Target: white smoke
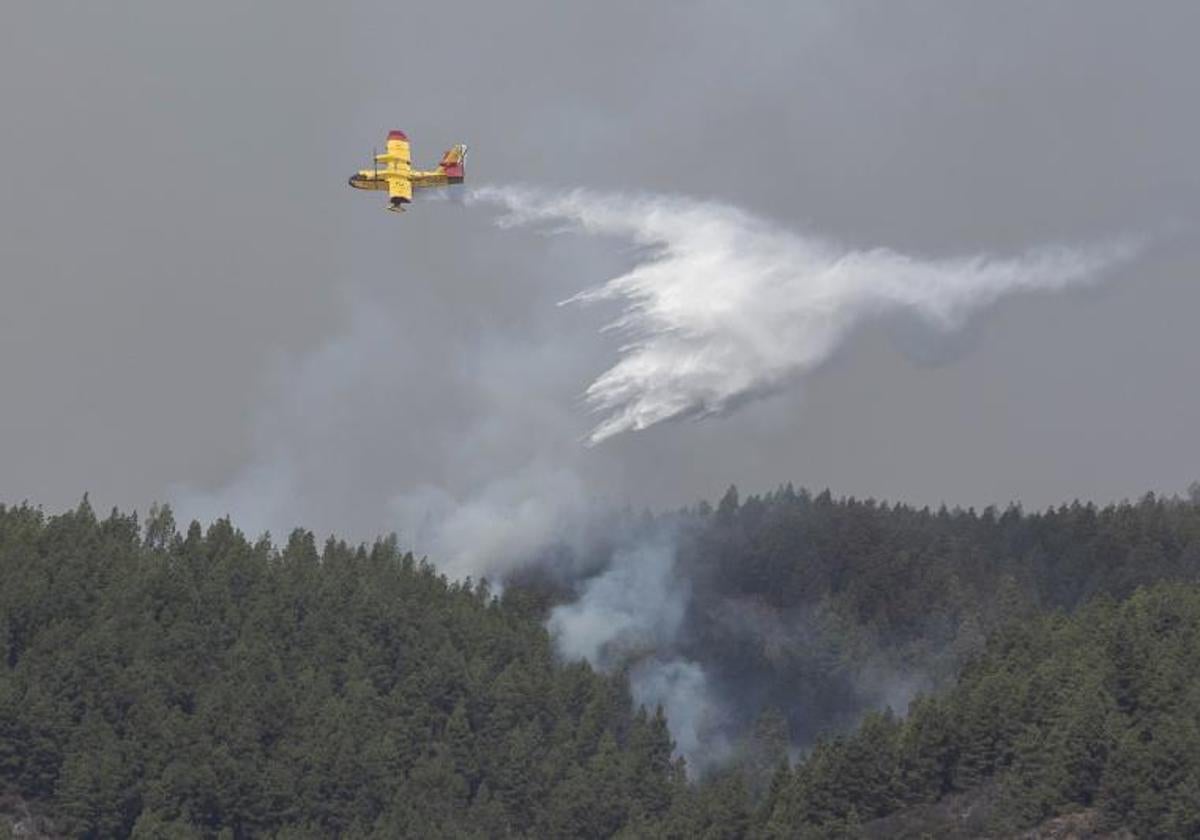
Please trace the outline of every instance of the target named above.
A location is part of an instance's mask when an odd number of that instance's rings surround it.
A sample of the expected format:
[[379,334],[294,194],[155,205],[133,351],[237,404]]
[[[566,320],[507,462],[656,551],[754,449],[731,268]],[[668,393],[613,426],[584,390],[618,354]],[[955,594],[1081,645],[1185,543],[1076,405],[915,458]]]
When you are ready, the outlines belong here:
[[690,770],[702,770],[724,760],[731,750],[723,731],[725,720],[702,666],[669,652],[678,645],[691,593],[688,585],[675,569],[676,551],[674,535],[664,533],[616,551],[604,572],[585,582],[576,601],[554,608],[547,623],[560,655],[568,659],[585,659],[605,672],[627,666],[634,703],[653,709],[662,705],[678,753],[684,757]]
[[715,699],[707,676],[700,664],[681,658],[661,659],[655,658],[641,661],[631,669],[629,675],[631,690],[635,704],[652,709],[662,705],[677,753],[684,757],[688,771],[700,772],[723,763],[733,753],[734,747],[726,733],[727,720],[720,705]]
[[674,546],[665,540],[644,543],[616,551],[606,571],[586,582],[577,601],[555,608],[548,622],[561,654],[569,658],[585,658],[598,667],[609,668],[630,658],[660,649],[664,642],[674,641],[682,624],[689,593],[686,583],[677,578],[674,566]]
[[[571,465],[557,458],[552,447],[495,467],[477,445],[497,421],[481,409],[494,409],[501,398],[482,388],[480,418],[453,425],[454,418],[435,415],[413,382],[449,390],[455,385],[429,374],[398,314],[377,298],[355,295],[349,299],[344,328],[307,352],[279,358],[263,383],[265,396],[255,408],[253,455],[221,485],[209,489],[181,483],[171,489],[170,499],[180,519],[207,522],[226,515],[252,535],[269,532],[282,542],[295,526],[348,539],[370,540],[382,533],[397,531],[402,547],[430,557],[450,578],[488,577],[496,584],[509,572],[536,561],[551,546],[574,548],[590,539],[589,529],[602,521],[603,501],[589,494]],[[534,413],[545,413],[542,404],[525,398],[517,409],[508,409],[499,432],[504,441],[516,436],[513,426],[540,432]],[[437,483],[438,472],[467,474],[473,481]]]
[[501,583],[504,575],[533,562],[555,544],[578,550],[588,539],[589,524],[601,517],[595,501],[588,499],[578,478],[570,471],[530,464],[514,475],[494,480],[463,499],[456,497],[439,487],[430,486],[396,496],[389,504],[404,541],[435,559],[442,572],[459,579],[472,574],[490,577],[493,583]]
[[1023,291],[1052,291],[1089,281],[1136,249],[1126,242],[1088,248],[1046,247],[1009,259],[975,256],[935,260],[919,259],[887,249],[853,250],[783,229],[734,207],[673,197],[603,194],[579,190],[559,194],[511,187],[485,187],[469,193],[467,201],[501,206],[503,226],[556,222],[557,228],[626,238],[647,249],[645,257],[627,272],[563,302],[579,304],[611,299],[624,305],[623,314],[608,327],[630,337],[617,362],[587,387],[586,400],[603,417],[588,436],[591,443],[672,419],[724,412],[742,401],[771,392],[803,376],[825,361],[856,327],[871,319],[905,312],[947,332],[960,327],[968,317],[1005,295]]

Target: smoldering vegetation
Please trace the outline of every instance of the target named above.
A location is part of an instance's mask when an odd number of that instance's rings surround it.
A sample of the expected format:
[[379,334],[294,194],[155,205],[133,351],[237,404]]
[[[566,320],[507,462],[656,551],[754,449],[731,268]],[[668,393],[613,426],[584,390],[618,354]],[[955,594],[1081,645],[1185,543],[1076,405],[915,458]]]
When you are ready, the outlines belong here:
[[705,503],[666,515],[611,514],[608,539],[579,562],[563,547],[508,580],[509,584],[536,593],[559,656],[565,661],[585,660],[605,672],[627,674],[635,702],[664,708],[675,744],[695,776],[744,760],[763,720],[783,719],[774,747],[800,757],[820,739],[849,731],[872,711],[904,716],[914,698],[946,688],[997,628],[1047,610],[1072,609],[1096,596],[1126,597],[1141,584],[1191,578],[1200,562],[1200,539],[1193,502],[1153,497],[1105,508],[1078,503],[1029,515],[1019,508],[931,510],[787,488],[743,499],[732,487],[715,508]]

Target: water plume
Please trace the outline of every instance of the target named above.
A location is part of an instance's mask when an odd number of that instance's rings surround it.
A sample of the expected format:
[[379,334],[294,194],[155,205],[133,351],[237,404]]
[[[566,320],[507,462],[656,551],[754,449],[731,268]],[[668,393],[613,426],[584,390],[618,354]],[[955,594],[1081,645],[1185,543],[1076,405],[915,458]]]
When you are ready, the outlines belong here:
[[1125,241],[1082,247],[1044,246],[1010,258],[975,255],[936,259],[914,257],[886,248],[852,249],[815,236],[790,231],[736,207],[676,197],[609,194],[579,190],[556,192],[510,187],[484,187],[468,193],[467,203],[500,207],[502,225],[549,225],[554,232],[573,231],[626,239],[639,247],[639,256],[627,272],[567,299],[564,304],[616,301],[623,310],[607,328],[626,337],[617,360],[585,389],[586,401],[601,418],[587,437],[592,445],[626,431],[640,430],[668,420],[717,414],[795,383],[828,359],[856,328],[874,319],[911,315],[941,332],[960,329],[969,317],[1004,296],[1020,292],[1055,291],[1090,282],[1137,250],[1135,243]]

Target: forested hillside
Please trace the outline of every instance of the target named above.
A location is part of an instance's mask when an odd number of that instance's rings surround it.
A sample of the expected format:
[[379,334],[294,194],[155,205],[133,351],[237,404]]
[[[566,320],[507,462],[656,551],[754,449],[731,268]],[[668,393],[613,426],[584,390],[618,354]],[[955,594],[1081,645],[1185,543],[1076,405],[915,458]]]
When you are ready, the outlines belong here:
[[0,785],[42,811],[65,836],[114,837],[334,837],[608,836],[638,815],[652,816],[666,809],[680,778],[663,718],[633,712],[624,682],[596,675],[585,665],[557,666],[541,623],[524,613],[518,597],[498,602],[481,586],[449,583],[386,540],[364,549],[331,542],[318,551],[310,534],[297,531],[282,550],[248,542],[225,521],[178,536],[167,511],[155,511],[145,526],[119,513],[99,522],[85,502],[77,511],[49,519],[26,507],[0,509]]
[[970,830],[1005,836],[1055,814],[1086,808],[1103,826],[1132,828],[1140,837],[1200,834],[1200,503],[1151,497],[1106,509],[1080,503],[1040,513],[911,509],[785,489],[742,501],[732,489],[719,504],[640,523],[642,535],[667,524],[677,534],[675,572],[690,593],[683,630],[673,643],[712,675],[730,714],[721,733],[736,745],[722,767],[687,781],[661,713],[633,708],[625,678],[557,659],[544,622],[556,599],[572,598],[570,583],[532,589],[510,581],[499,599],[482,583],[449,582],[388,540],[357,547],[296,531],[282,548],[247,540],[226,520],[178,533],[168,509],[154,509],[144,523],[116,512],[100,521],[88,505],[53,518],[27,506],[0,510],[0,799],[43,814],[62,836],[213,837],[880,837],[951,833],[925,811],[956,796],[985,802]]
[[[1163,584],[1140,591],[1121,605],[1103,596],[1069,617],[1058,613],[1006,626],[965,669],[956,686],[942,696],[917,700],[904,721],[890,714],[871,714],[855,734],[821,743],[793,773],[781,768],[758,817],[765,837],[826,836],[840,832],[857,833],[870,820],[959,791],[970,791],[994,778],[998,790],[985,827],[1000,833],[1027,827],[1057,813],[1092,808],[1100,810],[1102,826],[1131,828],[1137,837],[1200,837],[1200,588],[1194,584]],[[880,837],[897,836],[904,821],[894,821]]]
[[785,714],[793,743],[805,748],[816,736],[853,726],[866,711],[890,707],[902,714],[913,695],[946,686],[995,629],[1007,622],[1054,609],[1072,610],[1097,595],[1125,598],[1139,586],[1162,581],[1200,580],[1200,486],[1185,500],[1148,495],[1136,502],[1102,507],[1078,502],[1034,514],[1014,507],[1004,510],[922,509],[785,489],[741,500],[732,488],[714,510],[704,506],[686,516],[679,552],[679,576],[693,593],[680,653],[706,666],[743,731],[765,710]]

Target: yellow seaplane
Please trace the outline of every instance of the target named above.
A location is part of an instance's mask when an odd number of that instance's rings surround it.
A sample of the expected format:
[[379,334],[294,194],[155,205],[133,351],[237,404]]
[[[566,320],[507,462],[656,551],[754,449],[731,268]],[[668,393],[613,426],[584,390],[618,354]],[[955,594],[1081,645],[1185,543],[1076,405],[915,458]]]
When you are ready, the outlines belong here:
[[406,134],[399,130],[392,130],[388,135],[384,154],[374,154],[374,168],[357,172],[349,178],[349,184],[352,188],[367,190],[388,190],[390,203],[387,209],[398,212],[405,210],[405,205],[411,203],[414,189],[440,187],[463,183],[465,175],[465,162],[467,147],[461,144],[455,145],[445,152],[436,169],[429,171],[414,170],[411,166],[410,145]]

